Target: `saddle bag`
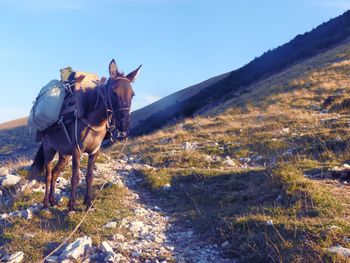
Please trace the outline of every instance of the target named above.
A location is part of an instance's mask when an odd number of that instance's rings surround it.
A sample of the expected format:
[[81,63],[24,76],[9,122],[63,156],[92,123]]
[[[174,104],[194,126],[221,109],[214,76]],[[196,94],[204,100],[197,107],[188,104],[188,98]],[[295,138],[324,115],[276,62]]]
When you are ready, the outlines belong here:
[[35,100],[29,115],[28,122],[29,127],[36,131],[42,131],[48,128],[56,122],[58,121],[60,113],[61,108],[64,100],[65,94],[65,86],[61,81],[57,80],[52,80],[41,89],[38,95]]
[[[63,107],[61,111],[61,115],[65,115],[75,111],[78,118],[83,118],[87,114],[84,112],[84,108],[82,104],[83,102],[84,92],[90,89],[94,89],[97,85],[99,78],[97,74],[79,71],[73,71],[71,67],[68,67],[60,70],[61,74],[61,78],[63,82],[68,82],[72,88],[70,96],[66,96]],[[81,79],[82,75],[84,78]]]

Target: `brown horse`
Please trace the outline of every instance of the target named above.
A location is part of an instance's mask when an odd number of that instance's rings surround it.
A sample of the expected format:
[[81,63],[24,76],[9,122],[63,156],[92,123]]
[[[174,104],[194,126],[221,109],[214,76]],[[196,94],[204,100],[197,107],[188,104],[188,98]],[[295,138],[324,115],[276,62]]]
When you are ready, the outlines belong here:
[[[45,195],[43,201],[44,207],[52,206],[56,205],[54,194],[56,181],[60,173],[67,164],[70,156],[72,157],[71,195],[68,205],[69,211],[73,211],[75,208],[77,188],[79,181],[80,173],[79,171],[81,154],[86,153],[89,155],[86,179],[87,190],[85,196],[84,203],[88,208],[92,202],[92,191],[93,171],[95,162],[98,156],[101,144],[107,132],[108,127],[117,127],[118,131],[119,137],[127,137],[130,121],[130,110],[132,98],[134,95],[131,85],[137,74],[141,66],[126,76],[117,71],[116,61],[112,60],[109,66],[110,77],[105,85],[102,85],[83,94],[83,100],[82,105],[86,113],[85,117],[69,123],[64,126],[60,125],[54,129],[48,131],[44,137],[30,170],[30,176],[35,178],[45,170],[46,188]],[[59,157],[56,165],[52,170],[52,161],[58,151]]]

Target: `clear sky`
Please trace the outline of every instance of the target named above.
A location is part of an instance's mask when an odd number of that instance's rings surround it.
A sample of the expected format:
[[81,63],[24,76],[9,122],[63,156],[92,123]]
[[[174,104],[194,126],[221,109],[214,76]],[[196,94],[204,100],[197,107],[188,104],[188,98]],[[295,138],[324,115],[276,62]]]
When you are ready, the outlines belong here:
[[341,14],[350,8],[350,0],[155,0],[0,0],[0,122],[28,115],[32,102],[41,88],[50,80],[59,77],[59,69],[69,65],[78,70],[94,72],[107,77],[109,61],[114,58],[121,69],[127,74],[140,64],[144,65],[134,85],[136,96],[133,102],[133,109],[137,109],[178,90],[205,80],[213,76],[233,70],[247,63],[255,57],[290,40],[299,33],[303,33],[312,29],[321,23]]

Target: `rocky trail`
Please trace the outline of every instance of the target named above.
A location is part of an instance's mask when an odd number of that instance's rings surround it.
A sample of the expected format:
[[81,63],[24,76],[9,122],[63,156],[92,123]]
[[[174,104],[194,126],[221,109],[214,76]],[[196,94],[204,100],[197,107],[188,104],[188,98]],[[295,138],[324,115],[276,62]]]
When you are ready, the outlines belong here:
[[[222,250],[220,246],[213,244],[209,244],[193,231],[190,221],[179,223],[170,209],[166,210],[158,206],[159,200],[147,191],[141,187],[142,182],[142,178],[138,178],[132,169],[138,169],[145,166],[131,158],[113,163],[113,168],[103,165],[98,165],[98,170],[109,176],[112,181],[125,185],[128,189],[129,194],[125,201],[125,205],[129,207],[135,213],[130,217],[122,220],[120,227],[125,229],[129,233],[130,239],[126,240],[122,235],[115,236],[113,240],[107,240],[114,250],[119,252],[117,258],[122,262],[203,262],[234,262],[224,258]],[[114,222],[110,222],[109,226],[113,226]]]
[[[190,221],[182,222],[177,219],[173,210],[159,207],[160,200],[141,186],[143,178],[138,178],[133,169],[152,168],[139,163],[132,158],[125,158],[118,161],[109,160],[109,163],[97,163],[95,184],[106,182],[121,187],[125,187],[127,193],[123,201],[124,205],[132,211],[130,216],[122,219],[121,222],[111,221],[102,227],[111,228],[119,228],[116,234],[108,240],[103,240],[99,246],[93,246],[91,237],[83,236],[74,240],[69,240],[69,243],[44,262],[135,262],[199,262],[203,263],[208,262],[236,262],[231,259],[226,259],[223,254],[223,245],[212,244],[199,235],[194,231]],[[24,211],[15,211],[1,215],[2,224],[10,223],[14,217],[21,217],[28,220],[41,211],[41,204],[34,204]],[[69,181],[61,177],[58,181],[57,193],[56,197],[59,201],[62,197],[68,196]],[[23,262],[23,252],[19,251],[13,254],[2,253],[1,262]],[[39,188],[36,184],[34,191],[44,191],[43,184]],[[29,182],[21,188],[24,189],[35,185]],[[82,173],[81,184],[85,183],[84,173]],[[14,176],[7,175],[3,181]],[[17,183],[18,179],[12,182]]]

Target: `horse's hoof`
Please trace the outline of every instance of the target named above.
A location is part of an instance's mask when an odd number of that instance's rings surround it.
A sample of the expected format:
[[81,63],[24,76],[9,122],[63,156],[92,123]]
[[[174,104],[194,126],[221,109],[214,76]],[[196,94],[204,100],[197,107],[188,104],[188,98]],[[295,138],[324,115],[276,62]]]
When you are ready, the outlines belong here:
[[58,202],[54,201],[49,203],[52,205],[50,206],[54,207],[58,205]]
[[69,201],[67,205],[69,213],[71,211],[75,211],[75,204],[73,202]]
[[86,205],[86,207],[85,211],[89,211],[87,210],[94,211],[95,209],[95,207],[90,205]]
[[84,200],[83,204],[87,206],[88,208],[92,203],[92,201],[90,200]]
[[47,201],[43,201],[43,209],[49,208],[49,202]]

